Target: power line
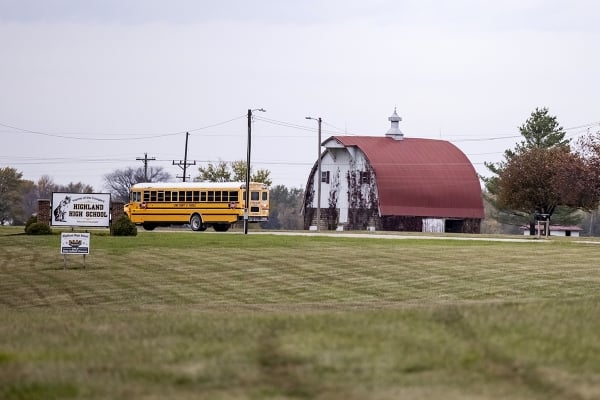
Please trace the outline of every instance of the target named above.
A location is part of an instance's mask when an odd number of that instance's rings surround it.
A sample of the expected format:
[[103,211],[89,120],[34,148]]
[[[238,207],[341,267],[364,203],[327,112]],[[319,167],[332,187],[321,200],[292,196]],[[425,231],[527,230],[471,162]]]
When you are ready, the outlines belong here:
[[[235,117],[219,122],[184,131],[180,131],[146,135],[134,135],[130,133],[101,133],[102,136],[119,136],[117,137],[80,136],[86,133],[81,133],[70,134],[62,132],[50,132],[27,129],[0,122],[0,126],[11,129],[13,131],[1,131],[10,133],[15,131],[25,133],[57,138],[85,141],[132,141],[152,139],[180,135],[186,133],[199,131],[227,124],[245,117],[245,115],[240,115]],[[258,116],[253,116],[257,120],[269,124],[309,132],[315,132],[314,127]],[[482,137],[478,134],[473,136],[480,136],[475,138],[455,139],[449,141],[456,142],[472,142],[490,141],[519,138],[521,135],[510,134],[491,137]],[[590,128],[597,125],[600,127],[600,120],[571,127],[563,128],[565,131],[581,129],[581,132],[568,135],[572,137],[586,132],[586,128]],[[325,124],[336,130],[323,130],[324,133],[338,135],[342,134],[346,136],[360,136],[365,134],[352,133],[328,123]],[[239,134],[208,134],[203,136],[239,136]],[[472,135],[450,134],[446,134],[445,137],[465,137]],[[257,135],[257,137],[281,137],[279,136]]]
[[50,137],[75,140],[88,141],[124,141],[145,140],[180,135],[186,133],[198,131],[223,125],[242,118],[245,116],[241,115],[227,120],[193,129],[186,131],[182,131],[158,134],[145,135],[141,136],[137,135],[134,137],[125,137],[123,136],[133,135],[129,133],[103,133],[104,136],[120,136],[115,138],[103,137],[92,137],[78,136],[86,133],[77,133],[73,134],[61,133],[54,133],[27,129],[18,127],[3,123],[0,123],[1,127],[9,128],[13,130],[7,132],[12,132],[16,131],[20,132]]

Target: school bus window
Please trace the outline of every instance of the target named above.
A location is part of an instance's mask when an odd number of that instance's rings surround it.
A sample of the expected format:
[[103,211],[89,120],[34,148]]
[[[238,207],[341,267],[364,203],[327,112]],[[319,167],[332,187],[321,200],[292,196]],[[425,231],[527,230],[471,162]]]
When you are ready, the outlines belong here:
[[190,202],[192,201],[192,191],[186,191],[185,201]]
[[215,191],[215,202],[220,202],[221,200],[221,191]]
[[148,191],[144,191],[143,198],[144,202],[148,202],[150,199],[150,192]]
[[157,201],[162,202],[164,202],[164,192],[160,191],[157,194]]
[[200,201],[202,202],[206,202],[207,200],[206,192],[201,192],[200,195]]
[[233,202],[237,202],[238,200],[238,192],[234,191],[230,191],[232,192],[229,192],[229,201]]
[[267,201],[268,199],[268,192],[264,191],[266,192],[262,192],[262,199],[263,201]]
[[259,200],[259,192],[253,191],[251,193],[251,200],[255,201]]
[[228,195],[229,193],[227,191],[223,191],[222,194],[222,199],[220,199],[224,202],[225,202],[229,201],[229,197]]
[[169,191],[165,191],[164,196],[164,201],[166,202],[170,202],[171,200],[171,192]]
[[208,191],[208,202],[213,202],[214,200],[214,191]]
[[151,191],[150,194],[150,201],[155,202],[157,199],[157,192],[155,191]]
[[193,200],[194,202],[198,202],[199,200],[199,191],[194,191],[193,194]]
[[174,191],[172,192],[171,193],[171,201],[173,202],[177,202],[177,198],[178,192]]

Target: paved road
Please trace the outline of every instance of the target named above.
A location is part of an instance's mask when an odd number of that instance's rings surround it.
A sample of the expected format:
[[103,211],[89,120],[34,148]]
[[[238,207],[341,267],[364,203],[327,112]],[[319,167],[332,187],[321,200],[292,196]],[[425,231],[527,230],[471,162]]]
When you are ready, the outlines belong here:
[[[549,239],[526,236],[522,238],[514,237],[493,237],[469,235],[461,236],[455,236],[437,235],[439,236],[401,233],[385,233],[367,232],[363,233],[351,232],[341,232],[323,231],[319,232],[313,231],[299,231],[255,230],[249,229],[248,235],[272,235],[295,236],[314,236],[335,237],[358,238],[370,238],[394,240],[419,239],[442,240],[475,241],[509,242],[520,243],[551,243],[557,241],[552,239],[563,240],[581,244],[591,244],[600,245],[600,241],[586,240],[580,240],[580,238],[567,238],[555,237]],[[224,234],[221,232],[215,232],[211,229],[200,233],[191,231],[189,228],[180,228],[176,229],[170,228],[158,228],[157,231],[166,232],[187,232],[197,234]],[[243,234],[243,231],[235,230],[226,234]]]
[[408,239],[426,239],[441,240],[482,241],[513,242],[525,242],[548,243],[551,241],[547,240],[539,240],[535,238],[508,238],[486,237],[462,236],[435,236],[417,235],[395,234],[361,233],[345,233],[341,232],[331,233],[310,231],[312,232],[300,231],[296,232],[288,231],[251,231],[250,229],[249,234],[281,235],[298,236],[315,236],[336,237],[359,238],[395,239],[397,240]]

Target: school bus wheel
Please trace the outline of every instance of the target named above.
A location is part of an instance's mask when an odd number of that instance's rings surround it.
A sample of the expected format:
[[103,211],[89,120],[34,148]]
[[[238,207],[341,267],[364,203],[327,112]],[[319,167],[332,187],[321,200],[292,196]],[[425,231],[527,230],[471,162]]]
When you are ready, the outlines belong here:
[[145,229],[143,230],[151,231],[155,229],[156,228],[156,224],[146,222],[142,224],[142,227]]
[[195,212],[190,219],[190,226],[193,231],[202,231],[206,230],[206,226],[207,225],[203,224],[201,216]]
[[215,231],[220,232],[225,232],[229,230],[230,226],[230,224],[226,223],[217,223],[212,225]]

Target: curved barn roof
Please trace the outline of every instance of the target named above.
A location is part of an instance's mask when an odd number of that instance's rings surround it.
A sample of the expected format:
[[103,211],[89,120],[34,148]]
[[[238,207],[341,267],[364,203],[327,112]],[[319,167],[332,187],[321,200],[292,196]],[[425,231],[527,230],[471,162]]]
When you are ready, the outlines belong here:
[[334,140],[346,147],[357,147],[363,152],[374,170],[378,190],[381,215],[394,215],[463,218],[483,218],[484,214],[480,183],[477,175],[471,163],[462,151],[449,142],[440,140],[412,138],[396,140],[390,137],[334,136],[326,141]]

